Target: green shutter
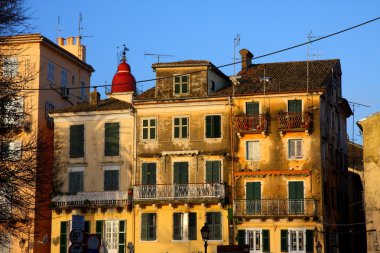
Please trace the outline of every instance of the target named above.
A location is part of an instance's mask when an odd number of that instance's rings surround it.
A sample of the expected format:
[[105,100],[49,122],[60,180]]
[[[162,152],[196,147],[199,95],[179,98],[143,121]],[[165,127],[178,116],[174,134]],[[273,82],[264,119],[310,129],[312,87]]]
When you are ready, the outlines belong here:
[[197,240],[197,220],[196,213],[194,212],[192,212],[188,214],[189,221],[188,234],[189,232],[188,238],[189,236],[189,240]]
[[88,236],[90,233],[90,221],[85,221],[85,227],[84,234]]
[[148,174],[148,163],[142,163],[142,173],[141,184],[145,185],[147,184]]
[[103,222],[105,221],[101,220],[97,220],[96,223],[96,233],[102,240],[103,236]]
[[261,198],[261,183],[259,182],[247,182],[246,185],[246,199],[249,200],[260,200]]
[[251,114],[249,115],[255,114],[259,114],[259,102],[247,102],[246,105],[246,114]]
[[118,253],[125,253],[125,248],[126,248],[125,244],[126,240],[126,221],[122,220],[120,220],[119,223],[119,238]]
[[74,125],[70,126],[70,158],[77,158],[84,157],[84,125]]
[[284,252],[288,252],[288,230],[281,230],[281,251]]
[[302,112],[302,100],[289,100],[288,103],[288,112],[294,112],[299,113],[297,112]]
[[176,184],[179,184],[180,182],[180,164],[179,162],[175,162],[174,165],[174,176],[173,178],[174,182],[172,183]]
[[206,183],[212,183],[213,172],[212,163],[211,161],[206,161]]
[[263,246],[263,252],[270,252],[270,235],[269,230],[262,230]]
[[309,253],[313,253],[313,232],[315,231],[311,230],[306,230],[306,252]]
[[216,138],[220,138],[221,136],[221,116],[214,116],[214,136],[212,137]]
[[303,199],[304,197],[304,190],[303,181],[290,181],[288,183],[289,199]]
[[188,170],[189,164],[186,162],[181,162],[181,184],[188,184],[189,180],[188,179]]
[[173,240],[182,240],[183,238],[183,226],[182,228],[183,222],[183,213],[173,213]]
[[237,239],[238,245],[245,245],[246,243],[246,230],[238,230],[237,233]]
[[206,138],[212,138],[212,116],[206,116]]
[[104,155],[107,156],[115,156],[119,155],[119,131],[120,127],[119,123],[106,123],[105,126],[105,142]]
[[141,217],[141,240],[145,240],[144,241],[148,240],[148,227],[147,229],[148,223],[148,214],[142,214]]
[[64,221],[60,223],[60,253],[67,253],[67,223],[68,222]]
[[149,163],[148,166],[148,179],[147,184],[152,185],[156,185],[156,163]]

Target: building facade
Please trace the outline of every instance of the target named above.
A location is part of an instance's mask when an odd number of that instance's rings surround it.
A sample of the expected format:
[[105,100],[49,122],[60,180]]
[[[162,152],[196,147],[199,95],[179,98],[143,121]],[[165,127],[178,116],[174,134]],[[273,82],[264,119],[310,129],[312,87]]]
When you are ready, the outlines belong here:
[[[35,140],[35,150],[37,150],[36,165],[37,170],[35,194],[34,200],[35,212],[31,214],[34,222],[30,223],[25,233],[12,241],[8,251],[15,252],[25,251],[30,252],[50,252],[50,228],[51,224],[50,199],[51,188],[50,184],[53,160],[52,152],[53,146],[53,120],[48,116],[48,112],[55,108],[61,108],[85,101],[88,97],[88,90],[87,86],[90,82],[91,73],[95,70],[86,63],[84,46],[80,44],[80,39],[69,38],[66,44],[64,38],[59,39],[62,43],[58,45],[40,34],[26,34],[6,38],[1,40],[0,49],[4,58],[2,63],[11,63],[7,68],[16,80],[28,80],[19,94],[20,111],[23,115],[22,132],[17,136],[18,140],[10,146],[18,146],[22,147],[22,143],[27,143],[31,140]],[[75,50],[67,51],[68,47]]]

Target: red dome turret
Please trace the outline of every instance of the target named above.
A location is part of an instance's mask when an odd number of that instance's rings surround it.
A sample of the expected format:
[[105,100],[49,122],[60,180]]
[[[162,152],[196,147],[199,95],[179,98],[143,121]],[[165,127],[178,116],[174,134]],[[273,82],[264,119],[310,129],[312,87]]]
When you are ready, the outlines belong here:
[[126,63],[125,52],[123,52],[123,55],[122,62],[119,64],[117,72],[114,76],[112,83],[111,93],[124,92],[135,92],[136,88],[136,81],[134,77],[131,73],[131,69],[128,63]]

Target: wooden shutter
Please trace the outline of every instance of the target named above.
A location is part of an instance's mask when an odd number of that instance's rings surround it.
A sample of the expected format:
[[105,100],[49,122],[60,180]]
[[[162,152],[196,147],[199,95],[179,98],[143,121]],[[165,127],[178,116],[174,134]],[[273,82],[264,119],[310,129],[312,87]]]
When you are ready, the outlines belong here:
[[212,166],[213,168],[212,164],[213,165],[211,161],[206,161],[206,183],[212,183],[213,173],[213,169]]
[[214,116],[214,134],[213,138],[220,138],[221,136],[221,116],[217,115],[218,116]]
[[306,230],[306,252],[309,253],[313,253],[313,245],[314,247],[313,240],[313,232],[315,231],[311,230]]
[[188,223],[189,225],[188,230],[189,236],[188,234],[189,240],[197,240],[197,217],[195,212],[192,212],[188,214],[188,219],[189,219]]
[[246,240],[246,230],[238,230],[237,233],[237,239],[238,245],[244,245],[246,244],[245,240],[246,242],[245,238]]
[[212,135],[212,116],[206,116],[206,138],[210,138],[214,137]]
[[281,230],[281,251],[284,252],[288,252],[288,230]]
[[176,184],[180,184],[180,163],[178,162],[174,162],[174,172],[173,170],[174,176],[173,178],[174,182],[172,183]]
[[250,115],[255,114],[259,114],[259,102],[247,102],[246,105],[246,114]]
[[188,184],[189,180],[188,170],[189,164],[186,162],[182,162],[181,165],[181,183],[184,184]]
[[303,199],[304,197],[304,190],[303,181],[290,181],[288,183],[289,199]]
[[182,240],[183,238],[183,226],[182,228],[183,222],[183,213],[173,213],[173,240]]
[[97,220],[96,223],[96,233],[102,240],[103,236],[103,225],[104,221],[102,220]]
[[148,181],[148,163],[142,163],[142,170],[141,174],[142,172],[141,179],[141,184],[146,185]]
[[221,213],[214,213],[214,239],[217,240],[221,240],[222,238],[222,230],[221,217]]
[[261,198],[261,183],[259,182],[247,182],[246,185],[246,199],[249,200],[260,200]]
[[148,167],[147,182],[148,185],[155,185],[156,183],[156,163],[147,163]]
[[288,103],[288,112],[293,112],[298,113],[302,112],[302,100],[289,100]]
[[148,240],[148,214],[142,214],[141,217],[141,240],[145,240],[144,241]]
[[79,158],[84,156],[84,125],[74,125],[70,126],[70,158]]
[[126,221],[124,220],[120,220],[119,223],[119,238],[118,253],[125,253],[126,245],[125,247],[126,237]]
[[262,234],[263,246],[263,252],[270,252],[270,235],[269,230],[262,230]]
[[289,154],[288,157],[291,158],[295,158],[296,154],[295,153],[295,141],[297,140],[289,140],[288,143],[288,150]]
[[62,221],[60,224],[60,253],[67,253],[67,223],[66,221]]
[[104,155],[107,156],[115,156],[119,155],[119,130],[120,126],[119,123],[106,123],[105,126],[105,144]]
[[85,221],[85,226],[84,233],[87,237],[90,233],[90,221]]

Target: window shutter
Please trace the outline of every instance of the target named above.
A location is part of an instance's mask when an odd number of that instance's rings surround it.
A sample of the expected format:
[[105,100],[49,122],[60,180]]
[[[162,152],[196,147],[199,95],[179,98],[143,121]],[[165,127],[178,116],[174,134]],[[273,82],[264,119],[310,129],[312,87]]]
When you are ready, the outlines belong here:
[[173,216],[173,240],[182,240],[183,238],[183,231],[182,224],[183,214],[181,213],[174,213]]
[[297,146],[296,151],[297,151],[296,156],[298,158],[302,157],[302,140],[296,140],[295,142]]
[[270,237],[269,230],[262,230],[263,246],[263,252],[270,252]]
[[261,183],[259,182],[247,182],[246,185],[246,199],[249,200],[260,200],[261,198]]
[[246,231],[244,230],[238,230],[237,233],[237,239],[238,245],[244,245],[246,244],[245,239],[246,235]]
[[311,230],[306,230],[306,252],[309,253],[313,253],[313,232],[315,231]]
[[188,184],[189,180],[188,179],[188,170],[189,164],[186,162],[182,162],[181,165],[181,183],[184,184]]
[[90,233],[90,221],[85,221],[85,228],[84,233],[87,237]]
[[213,164],[213,183],[221,183],[221,162],[219,161],[214,161]]
[[84,156],[84,125],[74,125],[70,126],[70,158],[79,158]]
[[112,190],[119,190],[119,170],[112,170]]
[[68,222],[64,221],[60,223],[60,253],[67,253],[67,223]]
[[253,159],[255,160],[259,160],[260,158],[260,142],[256,141],[254,142],[253,143]]
[[214,136],[212,137],[216,138],[220,138],[221,136],[221,116],[217,115],[218,116],[214,116]]
[[147,180],[148,176],[147,178],[148,174],[148,163],[142,163],[142,173],[141,184],[146,185],[148,183]]
[[105,144],[104,155],[107,156],[115,156],[119,155],[119,131],[120,127],[119,123],[106,123],[105,126]]
[[206,116],[206,138],[212,138],[212,116]]
[[251,141],[247,141],[246,144],[246,159],[248,160],[252,160],[253,158],[253,153],[252,155],[253,149],[253,142]]
[[188,234],[189,240],[197,240],[197,222],[196,213],[194,212],[192,212],[188,214],[189,224],[188,230],[189,236]]
[[221,213],[214,213],[214,239],[217,240],[221,240],[222,238],[222,234],[221,217]]
[[180,164],[179,162],[175,162],[174,165],[174,175],[173,180],[174,178],[174,184],[179,184],[180,182]]
[[212,183],[212,162],[210,161],[206,161],[206,183]]
[[118,253],[125,253],[125,245],[126,225],[126,221],[124,220],[120,220],[119,223],[119,238]]
[[104,221],[102,220],[97,220],[96,223],[96,233],[102,240],[103,236],[103,225]]
[[141,240],[145,240],[144,241],[148,240],[148,227],[147,229],[148,223],[148,214],[142,214],[141,217]]
[[281,230],[281,251],[284,252],[288,252],[288,230]]

